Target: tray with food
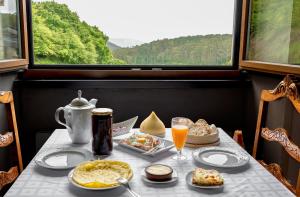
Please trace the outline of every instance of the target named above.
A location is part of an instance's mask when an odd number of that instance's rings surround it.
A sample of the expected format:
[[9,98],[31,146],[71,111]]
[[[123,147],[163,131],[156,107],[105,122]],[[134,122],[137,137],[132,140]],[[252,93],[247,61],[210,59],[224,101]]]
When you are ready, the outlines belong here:
[[139,152],[145,155],[154,156],[163,152],[165,152],[169,150],[174,147],[174,146],[173,142],[159,137],[147,134],[141,133],[134,133],[128,137],[121,139],[118,140],[118,144],[123,147]]

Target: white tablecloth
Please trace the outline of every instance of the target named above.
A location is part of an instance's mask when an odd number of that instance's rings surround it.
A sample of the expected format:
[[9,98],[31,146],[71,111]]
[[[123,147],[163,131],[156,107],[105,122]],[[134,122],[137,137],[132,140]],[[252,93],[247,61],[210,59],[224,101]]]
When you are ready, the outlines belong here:
[[[113,154],[106,159],[122,160],[129,163],[132,167],[134,172],[134,176],[130,184],[134,190],[143,197],[195,197],[201,196],[244,197],[268,197],[279,196],[286,197],[294,195],[287,189],[255,160],[251,157],[249,164],[239,169],[221,171],[225,181],[224,189],[220,190],[193,189],[188,186],[185,181],[185,175],[196,167],[201,165],[193,161],[191,154],[193,149],[185,148],[184,153],[188,156],[188,160],[182,163],[178,163],[170,158],[175,154],[175,149],[153,158],[141,155],[130,150],[127,150],[121,147],[114,146]],[[74,196],[91,197],[95,196],[120,197],[130,196],[130,194],[122,187],[116,189],[104,191],[90,191],[77,188],[70,184],[67,177],[68,171],[57,171],[45,169],[37,166],[34,161],[32,161],[21,174],[5,196],[9,197],[14,196],[28,196],[35,197],[44,196],[49,197],[60,196],[69,197]],[[175,184],[160,186],[162,185],[151,185],[147,184],[141,180],[141,173],[144,167],[155,162],[163,163],[169,165],[176,169],[180,180]],[[84,145],[80,146],[71,144],[71,141],[66,130],[57,128],[41,149],[39,153],[49,148],[66,147],[83,147],[91,150],[91,144]],[[220,134],[220,147],[229,147],[242,150],[223,130],[219,128]],[[170,138],[170,131],[168,128],[166,138]]]

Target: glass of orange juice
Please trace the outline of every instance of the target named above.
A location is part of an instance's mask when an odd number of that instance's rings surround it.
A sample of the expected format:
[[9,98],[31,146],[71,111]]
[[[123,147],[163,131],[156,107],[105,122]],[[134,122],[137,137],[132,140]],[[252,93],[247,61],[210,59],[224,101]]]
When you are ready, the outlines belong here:
[[188,120],[187,118],[179,117],[174,117],[176,118],[172,118],[171,126],[173,141],[178,153],[177,155],[173,157],[173,159],[178,160],[186,160],[186,155],[185,157],[182,153],[182,150],[185,144],[187,136],[189,129],[188,124]]

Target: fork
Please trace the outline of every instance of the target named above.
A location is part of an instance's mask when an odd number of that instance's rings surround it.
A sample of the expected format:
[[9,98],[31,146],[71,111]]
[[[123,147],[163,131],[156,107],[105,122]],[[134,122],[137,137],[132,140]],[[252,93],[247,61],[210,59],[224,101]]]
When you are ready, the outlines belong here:
[[140,197],[140,195],[139,195],[132,190],[129,185],[128,180],[122,177],[121,177],[117,179],[117,182],[126,188],[130,194],[134,197]]
[[165,141],[162,141],[159,145],[151,149],[146,152],[142,153],[144,155],[151,155],[152,154],[161,148],[163,148],[165,145]]

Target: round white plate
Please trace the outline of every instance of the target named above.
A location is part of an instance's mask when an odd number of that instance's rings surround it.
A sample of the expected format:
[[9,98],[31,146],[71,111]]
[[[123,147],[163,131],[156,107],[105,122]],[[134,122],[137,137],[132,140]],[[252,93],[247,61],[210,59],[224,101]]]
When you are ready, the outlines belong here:
[[74,181],[72,176],[73,176],[74,169],[70,171],[68,175],[68,179],[70,183],[76,187],[83,189],[90,190],[108,190],[116,188],[121,186],[122,185],[117,185],[112,187],[100,188],[95,188],[85,187],[81,185],[80,185]]
[[64,148],[50,149],[43,152],[38,155],[35,159],[36,164],[42,167],[50,169],[62,170],[65,169],[70,169],[76,166],[80,163],[84,161],[87,161],[93,158],[92,153],[89,151],[85,149],[76,148],[68,147],[69,148]]
[[177,171],[173,169],[172,178],[172,179],[165,181],[154,181],[150,180],[146,177],[145,170],[144,168],[141,173],[141,176],[142,180],[148,183],[153,184],[168,184],[173,183],[178,181],[178,176]]
[[243,166],[248,163],[250,159],[248,155],[240,151],[234,149],[221,147],[204,147],[206,148],[201,148],[194,150],[192,154],[194,159],[198,162],[202,163],[203,164],[215,167],[224,168],[240,167]]
[[202,186],[193,184],[192,181],[193,171],[191,171],[187,173],[186,178],[186,183],[190,186],[195,188],[210,189],[219,189],[224,187],[224,183],[223,185],[213,186]]

